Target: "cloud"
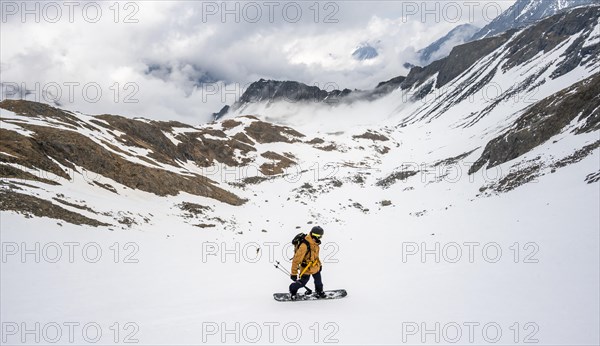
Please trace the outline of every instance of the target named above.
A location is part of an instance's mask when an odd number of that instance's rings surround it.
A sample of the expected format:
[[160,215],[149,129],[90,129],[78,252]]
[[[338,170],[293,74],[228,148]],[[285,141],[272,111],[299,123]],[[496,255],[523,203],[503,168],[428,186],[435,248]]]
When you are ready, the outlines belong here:
[[[109,113],[160,119],[173,119],[191,123],[205,122],[226,103],[231,103],[246,85],[261,78],[298,81],[319,86],[335,84],[341,88],[371,88],[379,82],[408,72],[402,65],[413,58],[416,50],[432,42],[460,23],[420,16],[421,8],[415,14],[409,4],[421,6],[421,2],[394,1],[366,2],[203,2],[181,1],[101,2],[74,2],[73,11],[61,4],[62,15],[56,22],[54,9],[45,2],[28,2],[26,6],[39,12],[39,19],[33,13],[23,16],[22,2],[2,2],[3,14],[0,36],[0,81],[5,86],[21,86],[32,91],[28,98],[49,102],[47,92],[58,85],[61,97],[57,101],[67,108],[93,114]],[[378,57],[361,63],[352,58],[351,54],[360,42],[377,42]],[[481,25],[482,14],[460,20]],[[510,6],[510,2],[502,2],[503,7]],[[17,11],[7,6],[16,4]]]

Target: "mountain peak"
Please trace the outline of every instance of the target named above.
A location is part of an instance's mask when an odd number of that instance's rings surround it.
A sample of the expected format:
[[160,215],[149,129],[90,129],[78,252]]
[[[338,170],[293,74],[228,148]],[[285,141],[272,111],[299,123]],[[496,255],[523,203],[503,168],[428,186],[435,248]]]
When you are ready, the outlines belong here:
[[480,30],[480,28],[467,23],[455,27],[444,36],[434,42],[425,48],[417,52],[420,57],[420,65],[425,66],[436,60],[446,57],[455,46],[469,42],[471,37]]
[[352,54],[352,57],[356,60],[361,61],[368,60],[376,58],[379,54],[376,48],[375,48],[368,43],[365,42],[358,46]]
[[518,29],[535,23],[538,21],[556,14],[564,10],[571,8],[596,4],[598,0],[517,0],[512,6],[478,32],[474,34],[471,40],[475,40],[497,35],[511,29]]

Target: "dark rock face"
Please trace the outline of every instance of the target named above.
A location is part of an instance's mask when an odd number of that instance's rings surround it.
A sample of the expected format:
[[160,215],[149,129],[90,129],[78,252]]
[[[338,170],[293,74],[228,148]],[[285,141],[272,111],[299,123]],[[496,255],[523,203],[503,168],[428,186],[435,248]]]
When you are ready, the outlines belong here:
[[401,83],[407,78],[404,76],[397,76],[399,77],[395,77],[387,81],[381,82],[375,87],[377,88],[375,89],[391,87],[390,86],[395,88],[401,85]]
[[405,76],[399,76],[391,79],[387,81],[381,82],[379,83],[373,91],[374,96],[375,95],[380,95],[382,96],[387,94],[399,88],[406,78]]
[[469,170],[469,174],[476,172],[487,163],[489,168],[506,162],[521,156],[559,133],[575,119],[582,124],[575,132],[578,133],[595,131],[600,129],[600,97],[597,96],[600,89],[600,72],[591,77],[576,84],[537,103],[528,109],[515,123],[511,129],[489,142],[486,146],[481,156]]
[[[597,62],[600,58],[600,42],[583,48],[584,40],[582,36],[572,43],[563,55],[564,59],[549,77],[553,79],[557,78],[571,71],[577,67],[585,65],[592,62]],[[588,27],[590,31],[593,28]]]
[[474,64],[478,60],[491,53],[502,45],[515,33],[511,32],[499,37],[495,37],[467,43],[453,48],[449,56],[443,59],[436,61],[425,67],[413,67],[406,78],[401,85],[401,89],[409,89],[421,85],[428,79],[439,72],[435,88],[440,88],[461,74]]
[[254,103],[264,101],[272,102],[275,101],[281,101],[293,103],[298,102],[334,102],[351,93],[349,89],[328,91],[323,90],[316,86],[309,86],[302,83],[291,81],[277,81],[260,79],[259,81],[252,83],[239,99],[232,105],[231,109],[235,110],[248,103]]
[[[502,67],[506,70],[523,63],[531,59],[541,52],[548,52],[553,49],[573,35],[581,32],[588,33],[592,31],[600,15],[600,8],[599,6],[581,8],[559,14],[544,20],[526,29],[515,38],[511,43],[509,50],[508,62]],[[575,41],[566,54],[573,54],[574,51],[581,52],[582,42]],[[565,70],[562,74],[571,70]]]
[[221,117],[230,111],[234,111],[250,103],[265,102],[275,102],[279,101],[292,103],[303,102],[307,102],[324,103],[334,105],[338,103],[352,92],[350,89],[325,91],[316,86],[309,86],[303,83],[288,81],[278,81],[261,79],[257,82],[252,83],[235,103],[229,107],[221,109],[218,113],[214,113],[215,116]]
[[219,112],[215,113],[212,114],[214,120],[217,120],[221,118],[229,112],[230,106],[229,105],[225,105]]
[[[528,94],[548,81],[549,78],[557,78],[579,66],[589,66],[599,62],[600,44],[596,43],[583,47],[585,41],[594,35],[593,31],[600,15],[600,6],[590,6],[570,10],[546,19],[520,32],[510,31],[502,35],[479,40],[455,47],[450,56],[423,68],[419,67],[413,68],[402,84],[402,89],[410,90],[410,99],[414,101],[423,99],[431,95],[435,97],[435,101],[417,110],[406,118],[406,122],[411,122],[439,117],[452,107],[477,94],[489,86],[496,76],[510,69],[529,63],[543,52],[549,54],[564,46],[565,51],[559,56],[554,56],[536,65],[524,79],[507,87],[483,109],[467,115],[459,126],[470,127],[495,110],[498,105]],[[459,83],[453,84],[453,88],[442,88],[459,75],[465,76]],[[478,71],[486,71],[484,76]]]
[[[419,87],[437,73],[438,75],[435,88],[440,88],[467,70],[480,59],[492,53],[512,38],[506,64],[502,65],[505,70],[528,61],[541,51],[547,52],[553,49],[573,35],[580,32],[589,33],[594,27],[600,15],[600,6],[589,6],[566,11],[538,23],[525,30],[515,37],[516,30],[510,30],[501,35],[482,39],[454,47],[449,56],[434,62],[424,67],[414,66],[400,85],[403,90]],[[562,62],[552,76],[554,78],[567,73],[579,65],[588,63],[600,55],[600,43],[583,48],[583,39],[575,41],[568,49]],[[413,96],[417,100],[422,98],[430,92],[434,86],[426,85]]]

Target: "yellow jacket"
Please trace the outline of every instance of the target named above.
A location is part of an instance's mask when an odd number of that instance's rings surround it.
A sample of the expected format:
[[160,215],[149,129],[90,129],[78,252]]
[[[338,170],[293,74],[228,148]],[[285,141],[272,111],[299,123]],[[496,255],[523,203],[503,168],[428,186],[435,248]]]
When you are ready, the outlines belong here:
[[[310,245],[310,253],[309,255],[307,246],[304,242],[300,243],[297,250],[295,252],[294,257],[292,261],[291,274],[294,275],[300,275],[304,271],[303,275],[310,275],[315,274],[319,271],[321,267],[321,263],[319,257],[319,244],[309,234],[304,238]],[[308,269],[304,270],[308,265]],[[305,266],[302,265],[304,261]]]

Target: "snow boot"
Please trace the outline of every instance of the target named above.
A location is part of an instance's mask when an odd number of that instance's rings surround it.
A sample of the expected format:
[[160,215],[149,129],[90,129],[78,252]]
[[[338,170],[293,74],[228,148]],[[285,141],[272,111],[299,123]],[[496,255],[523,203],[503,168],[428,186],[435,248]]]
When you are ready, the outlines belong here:
[[326,296],[325,292],[323,291],[318,291],[314,294],[318,297],[316,298],[325,298]]

